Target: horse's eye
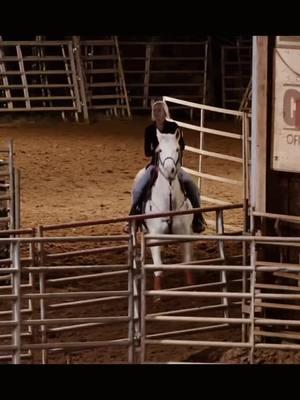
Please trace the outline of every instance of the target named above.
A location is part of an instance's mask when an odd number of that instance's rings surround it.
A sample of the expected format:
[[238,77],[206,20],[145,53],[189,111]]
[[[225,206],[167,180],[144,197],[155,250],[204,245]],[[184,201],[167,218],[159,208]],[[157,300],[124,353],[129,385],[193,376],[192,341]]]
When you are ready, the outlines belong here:
[[160,148],[159,152],[161,153],[162,151]]
[[177,148],[176,151],[179,152],[179,148]]

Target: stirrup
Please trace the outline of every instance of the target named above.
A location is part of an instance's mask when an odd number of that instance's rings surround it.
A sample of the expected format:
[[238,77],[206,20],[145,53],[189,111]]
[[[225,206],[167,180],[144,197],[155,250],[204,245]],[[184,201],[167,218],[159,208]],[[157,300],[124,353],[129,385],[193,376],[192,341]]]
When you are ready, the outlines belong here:
[[129,223],[125,223],[127,224],[123,227],[123,232],[129,234]]
[[202,215],[194,215],[193,222],[192,221],[192,226],[194,233],[201,233],[205,230],[207,225],[205,220],[204,219]]

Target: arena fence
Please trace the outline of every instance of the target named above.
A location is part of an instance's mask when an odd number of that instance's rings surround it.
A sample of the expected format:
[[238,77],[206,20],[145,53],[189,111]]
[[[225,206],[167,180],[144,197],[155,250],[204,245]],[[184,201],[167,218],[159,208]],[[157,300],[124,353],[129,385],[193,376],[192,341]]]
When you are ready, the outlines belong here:
[[[227,224],[226,228],[232,231],[245,229],[244,223],[245,223],[244,217],[248,202],[249,196],[249,190],[250,138],[250,113],[225,109],[192,102],[167,96],[162,97],[166,103],[170,105],[179,105],[186,108],[189,112],[193,112],[195,116],[198,111],[199,123],[188,123],[182,119],[176,118],[174,120],[183,130],[184,136],[191,134],[199,139],[197,146],[193,145],[189,145],[189,139],[186,139],[185,154],[183,161],[183,169],[197,179],[197,183],[201,194],[201,201],[205,203],[217,205],[235,204],[240,202],[244,203],[244,213],[239,216],[240,224]],[[232,147],[236,148],[238,155],[225,154],[225,151],[221,152],[212,151],[211,147],[215,148],[217,146],[209,146],[208,138],[217,142],[221,139],[225,138],[232,141],[232,143],[236,141],[238,145]],[[236,119],[237,128],[234,132],[228,128],[213,128],[207,124],[207,114],[210,114],[210,119],[222,120],[225,115]],[[212,195],[206,184],[209,181],[213,181],[219,187],[223,187],[220,195],[216,194]],[[212,164],[212,160],[221,160],[225,165],[217,172],[209,172]],[[227,178],[224,173],[230,166],[236,179]],[[236,185],[240,188],[238,196],[235,189]],[[208,220],[208,224],[215,224],[215,221]]]
[[[259,250],[262,245],[299,248],[300,238],[233,235],[224,232],[211,235],[151,235],[137,232],[135,226],[139,218],[157,218],[160,214],[152,215],[44,226],[34,230],[16,230],[10,233],[12,237],[0,237],[1,244],[8,243],[13,247],[11,263],[1,267],[1,275],[9,275],[9,281],[0,287],[1,310],[0,316],[1,340],[0,352],[2,362],[19,363],[23,362],[44,363],[58,362],[58,355],[64,355],[63,362],[74,363],[79,352],[103,349],[122,354],[119,361],[129,363],[145,363],[155,361],[151,355],[151,348],[159,346],[186,347],[190,350],[203,347],[246,348],[249,353],[249,362],[255,362],[255,351],[262,348],[300,350],[298,345],[300,319],[297,311],[287,316],[286,311],[299,309],[300,292],[298,286],[266,284],[261,279],[262,274],[271,274],[275,271],[299,274],[299,264],[275,263],[259,260]],[[204,242],[207,249],[214,242],[219,257],[198,259],[188,264],[174,262],[161,265],[152,265],[147,254],[149,246],[161,244],[176,246],[183,241],[192,241],[195,247]],[[124,235],[106,234],[68,236],[64,230],[93,226],[103,226],[105,230],[113,223],[122,223],[128,220],[131,226],[130,234]],[[168,284],[160,291],[153,290],[151,277],[154,270],[164,270]],[[184,270],[193,270],[200,283],[190,286],[182,284],[181,280]],[[285,315],[273,316],[263,311],[272,308],[285,310]],[[219,213],[225,211],[226,206],[217,206],[205,212]],[[237,247],[245,249],[243,257],[232,253],[232,249]],[[111,253],[123,260],[113,264],[108,262]],[[96,282],[97,290],[85,287],[86,282]],[[97,313],[88,311],[90,304],[97,304]],[[53,231],[61,231],[64,235],[53,236]],[[100,257],[86,261],[82,257]],[[164,362],[177,362],[175,357]],[[185,298],[184,303],[178,304],[180,298]],[[69,247],[76,244],[77,251]],[[45,236],[48,231],[52,236]]]

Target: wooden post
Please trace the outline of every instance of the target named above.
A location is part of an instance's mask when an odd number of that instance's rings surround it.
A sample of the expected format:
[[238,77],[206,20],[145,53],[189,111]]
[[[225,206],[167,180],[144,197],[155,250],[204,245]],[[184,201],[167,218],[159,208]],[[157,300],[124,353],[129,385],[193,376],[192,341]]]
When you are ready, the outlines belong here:
[[254,207],[256,211],[266,212],[266,173],[267,151],[267,103],[268,77],[267,73],[268,65],[268,36],[254,36],[253,41],[253,64],[252,66],[253,72],[252,107],[252,147],[251,151],[252,155],[251,193],[250,199],[252,210]]

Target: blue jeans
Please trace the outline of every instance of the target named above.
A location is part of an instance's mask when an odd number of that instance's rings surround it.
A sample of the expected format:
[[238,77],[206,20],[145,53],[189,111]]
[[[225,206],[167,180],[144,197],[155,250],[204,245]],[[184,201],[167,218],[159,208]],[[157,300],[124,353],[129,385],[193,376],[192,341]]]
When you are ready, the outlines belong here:
[[[189,174],[185,172],[181,167],[178,173],[178,177],[184,188],[186,192],[187,196],[191,202],[193,208],[200,208],[200,194],[199,190],[197,186],[194,182]],[[150,184],[151,177],[156,167],[154,165],[150,165],[147,169],[145,169],[144,173],[136,183],[132,193],[133,201],[133,206],[135,206],[139,203],[142,198],[147,186]]]
[[187,196],[191,202],[193,208],[200,208],[200,194],[199,190],[197,186],[192,179],[190,175],[181,168],[180,169],[178,173],[178,177],[184,188],[186,192]]
[[151,177],[154,172],[156,167],[153,165],[149,165],[144,171],[144,172],[140,177],[137,182],[136,182],[132,192],[133,206],[136,206],[140,201],[141,200],[146,188],[150,183]]

